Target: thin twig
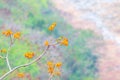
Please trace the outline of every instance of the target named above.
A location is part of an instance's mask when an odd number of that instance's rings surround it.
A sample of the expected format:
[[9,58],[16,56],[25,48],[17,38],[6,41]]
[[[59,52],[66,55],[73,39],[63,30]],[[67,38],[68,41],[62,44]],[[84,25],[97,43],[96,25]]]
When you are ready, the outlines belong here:
[[5,59],[5,57],[1,56],[0,57],[0,58]]
[[11,72],[12,69],[9,62],[8,57],[6,57],[6,61],[9,69]]
[[11,72],[12,69],[10,65],[9,58],[8,59],[9,55],[8,56],[9,52],[9,51],[13,45],[13,40],[11,35],[10,38],[10,45],[7,51],[6,57],[5,57],[7,64],[8,67]]
[[10,65],[8,57],[9,51],[11,47],[10,45],[7,51],[6,58],[5,56],[7,64],[10,71],[12,70],[11,66]]
[[53,74],[51,74],[48,80],[52,80]]
[[0,80],[2,80],[6,77],[11,73],[15,71],[17,69],[21,68],[22,67],[26,67],[36,62],[42,58],[45,54],[46,52],[49,48],[49,46],[47,46],[47,47],[43,52],[42,54],[32,61],[26,64],[18,66],[9,71],[1,77],[0,76]]

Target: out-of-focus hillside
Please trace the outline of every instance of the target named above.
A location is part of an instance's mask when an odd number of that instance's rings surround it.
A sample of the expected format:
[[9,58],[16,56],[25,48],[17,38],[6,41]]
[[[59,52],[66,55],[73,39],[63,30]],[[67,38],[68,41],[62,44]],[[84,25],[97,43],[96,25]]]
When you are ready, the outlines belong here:
[[[99,80],[120,80],[120,76],[119,78],[120,72],[120,57],[119,59],[120,51],[120,23],[119,25],[120,18],[119,13],[120,15],[120,9],[119,4],[120,6],[120,0],[60,0],[58,1],[52,0],[54,4],[54,5],[58,11],[66,20],[69,23],[76,29],[79,30],[83,29],[88,30],[88,29],[93,31],[98,35],[102,37],[103,38],[98,40],[101,45],[101,47],[97,47],[96,51],[99,53],[98,59],[98,63],[99,73],[98,71],[99,76]],[[101,42],[103,43],[100,43]]]

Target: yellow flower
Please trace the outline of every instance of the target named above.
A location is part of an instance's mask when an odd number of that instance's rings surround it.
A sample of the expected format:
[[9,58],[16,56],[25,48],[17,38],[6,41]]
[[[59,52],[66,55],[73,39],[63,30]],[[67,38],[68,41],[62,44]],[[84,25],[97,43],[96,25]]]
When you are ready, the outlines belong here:
[[27,58],[30,59],[34,57],[34,53],[32,52],[27,52],[23,55]]
[[21,35],[21,33],[19,32],[15,32],[17,33],[13,33],[15,34],[13,35],[15,39],[19,39]]
[[48,69],[48,73],[52,74],[54,72],[54,68],[53,67],[49,67]]
[[1,51],[0,49],[1,53],[6,53],[8,51],[5,49],[1,49]]
[[1,33],[7,37],[11,35],[12,35],[13,32],[11,30],[8,30],[4,31]]
[[54,67],[54,63],[52,61],[48,61],[47,63],[48,67]]
[[45,46],[49,46],[49,42],[47,41],[45,41],[44,44]]
[[56,65],[57,68],[60,68],[62,66],[62,62],[57,62]]
[[60,76],[61,74],[59,70],[62,65],[62,63],[61,62],[57,62],[55,65],[52,61],[48,61],[47,63],[48,67],[48,73],[51,74],[55,75]]
[[48,61],[47,63],[48,67],[48,73],[52,74],[54,71],[54,63],[52,61]]
[[25,76],[25,74],[23,73],[18,73],[17,76],[19,78],[24,78]]
[[48,30],[53,31],[56,26],[56,22],[52,23],[52,24],[48,29]]
[[61,45],[68,46],[68,42],[69,43],[67,38],[63,38],[62,42],[61,40]]

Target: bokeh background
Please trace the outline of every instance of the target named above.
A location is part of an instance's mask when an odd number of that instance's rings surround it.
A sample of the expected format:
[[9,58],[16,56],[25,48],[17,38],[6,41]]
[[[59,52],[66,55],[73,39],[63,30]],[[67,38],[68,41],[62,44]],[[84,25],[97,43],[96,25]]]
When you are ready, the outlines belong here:
[[[24,72],[27,76],[21,80],[47,80],[49,76],[47,72],[47,67],[46,62],[50,60],[56,61],[54,62],[60,61],[63,63],[61,76],[53,78],[55,79],[53,80],[120,80],[120,57],[119,59],[120,53],[120,23],[119,25],[120,17],[120,0],[0,0],[0,32],[5,29],[11,29],[14,31],[21,31],[23,36],[24,41],[21,41],[17,40],[14,46],[10,51],[9,57],[10,63],[13,67],[28,62],[28,60],[24,58],[24,53],[27,51],[32,51],[36,52],[36,57],[43,51],[38,51],[38,49],[42,50],[44,48],[43,44],[46,39],[54,39],[59,37],[60,36],[66,36],[69,40],[69,46],[67,47],[60,46],[62,47],[51,48],[47,53],[41,60],[34,64],[28,67],[17,70],[8,76],[5,80],[18,80],[20,79],[16,77],[17,72]],[[6,71],[7,73],[8,69],[4,60],[0,58],[0,76],[2,76]],[[7,48],[9,44],[9,39],[5,38],[0,34],[0,48]],[[52,33],[48,31],[48,27],[54,22],[58,23],[55,29]]]

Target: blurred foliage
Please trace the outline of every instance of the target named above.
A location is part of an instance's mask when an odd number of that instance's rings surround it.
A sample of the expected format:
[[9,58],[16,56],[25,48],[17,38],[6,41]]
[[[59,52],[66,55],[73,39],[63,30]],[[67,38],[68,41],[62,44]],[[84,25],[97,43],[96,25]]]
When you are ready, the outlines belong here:
[[[97,61],[97,55],[96,57],[93,53],[94,47],[93,49],[94,45],[91,47],[87,47],[89,46],[88,43],[88,41],[89,43],[92,38],[93,40],[95,36],[94,33],[88,30],[81,30],[81,32],[77,34],[80,36],[76,37],[73,37],[75,38],[70,41],[72,41],[71,46],[70,45],[68,49],[66,49],[70,52],[68,53],[66,53],[65,58],[65,62],[67,62],[66,69],[69,69],[67,70],[71,72],[68,72],[71,74],[68,76],[71,76],[66,79],[70,80],[74,80],[72,79],[79,80],[96,80],[97,74],[97,69],[96,65]],[[75,46],[72,46],[73,45]]]
[[[0,9],[8,9],[6,10],[10,11],[10,17],[7,18],[9,19],[4,18],[4,17],[0,19],[0,25],[4,24],[8,21],[12,19],[13,20],[15,24],[25,26],[24,31],[23,29],[23,34],[29,33],[28,29],[30,28],[32,29],[41,31],[45,35],[49,36],[52,35],[52,37],[57,38],[62,35],[68,37],[70,46],[69,44],[68,48],[60,47],[60,52],[62,52],[64,64],[63,67],[63,71],[65,71],[62,76],[61,79],[62,80],[97,80],[95,79],[97,71],[96,64],[97,58],[93,53],[94,48],[90,47],[89,47],[88,43],[96,37],[94,33],[92,31],[88,30],[82,30],[78,31],[73,29],[71,25],[67,24],[67,23],[59,14],[54,8],[52,4],[49,0],[6,0],[0,0]],[[13,67],[27,62],[27,59],[23,58],[25,57],[20,55],[24,55],[24,52],[31,50],[26,43],[16,41],[16,45],[11,49],[10,53],[10,57],[11,63]],[[20,71],[27,72],[28,72],[33,76],[31,77],[36,77],[41,74],[39,66],[36,64],[34,64],[30,66],[29,67],[20,69]],[[0,75],[1,75],[8,70],[5,67],[6,65],[4,61],[0,59]],[[8,48],[8,44],[9,40],[1,37],[0,41],[0,45],[1,49],[3,47]],[[53,33],[49,32],[47,29],[49,25],[53,22],[57,22],[58,24]],[[10,80],[11,76],[12,78],[12,73],[11,75],[5,80]]]

